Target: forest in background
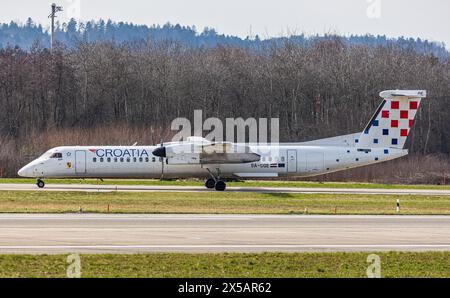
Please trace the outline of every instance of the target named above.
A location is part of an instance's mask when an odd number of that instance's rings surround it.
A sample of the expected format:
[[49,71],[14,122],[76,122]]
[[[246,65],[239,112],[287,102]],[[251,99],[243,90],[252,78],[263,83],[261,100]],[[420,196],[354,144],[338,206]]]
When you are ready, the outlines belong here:
[[[71,19],[70,21],[61,23],[56,21],[55,37],[58,42],[66,47],[73,48],[80,42],[91,43],[108,41],[118,44],[138,42],[142,41],[156,43],[171,41],[189,47],[202,47],[231,46],[251,49],[257,51],[263,51],[268,46],[283,46],[286,42],[301,46],[310,46],[315,43],[335,38],[333,31],[323,35],[306,35],[302,33],[291,32],[286,36],[272,37],[248,36],[244,38],[219,33],[213,28],[204,28],[200,31],[194,26],[185,26],[178,24],[169,24],[148,26],[124,22],[115,22],[111,20],[104,20],[81,22]],[[371,47],[385,46],[394,46],[406,50],[411,50],[423,54],[431,54],[439,58],[449,58],[450,54],[445,47],[444,43],[438,42],[431,42],[425,39],[405,37],[391,38],[384,35],[368,35],[358,35],[340,36],[341,41],[348,45],[363,45]],[[17,46],[25,50],[30,50],[36,43],[45,48],[50,48],[50,39],[49,30],[29,18],[24,24],[13,22],[0,24],[0,47]]]
[[204,117],[280,118],[281,141],[303,141],[362,131],[381,100],[378,95],[380,91],[390,89],[427,89],[429,96],[424,100],[408,143],[412,156],[395,162],[333,174],[327,177],[334,180],[378,181],[410,183],[441,183],[443,175],[449,175],[450,132],[450,59],[393,44],[373,46],[347,43],[347,39],[336,36],[329,37],[301,45],[291,40],[265,44],[258,49],[227,44],[212,47],[187,45],[173,40],[154,41],[150,39],[131,42],[101,41],[79,41],[69,46],[61,43],[53,53],[37,41],[29,50],[15,46],[7,46],[0,49],[0,170],[0,176],[14,176],[20,166],[49,148],[60,145],[106,144],[151,144],[170,139],[169,123],[176,117],[192,118],[194,109],[202,109]]

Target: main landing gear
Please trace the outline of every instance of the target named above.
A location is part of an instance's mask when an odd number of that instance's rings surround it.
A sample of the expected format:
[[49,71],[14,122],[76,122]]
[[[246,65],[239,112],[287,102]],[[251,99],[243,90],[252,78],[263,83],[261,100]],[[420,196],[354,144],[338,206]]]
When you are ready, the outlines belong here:
[[44,188],[45,186],[45,184],[43,180],[39,179],[37,179],[36,185],[40,188]]
[[213,189],[215,187],[216,181],[215,179],[211,178],[210,178],[206,180],[205,183],[205,187],[209,189]]
[[220,173],[218,169],[218,173],[217,177],[211,173],[212,172],[208,169],[207,169],[209,173],[211,176],[211,178],[208,178],[205,182],[205,187],[209,189],[213,189],[213,188],[217,191],[224,191],[226,188],[226,183],[222,180],[220,178]]
[[222,180],[216,180],[212,178],[210,178],[205,181],[205,187],[209,189],[213,189],[213,188],[217,191],[224,191],[226,188],[226,183]]
[[215,185],[215,190],[218,191],[224,191],[226,188],[226,183],[224,181],[220,180],[218,180]]

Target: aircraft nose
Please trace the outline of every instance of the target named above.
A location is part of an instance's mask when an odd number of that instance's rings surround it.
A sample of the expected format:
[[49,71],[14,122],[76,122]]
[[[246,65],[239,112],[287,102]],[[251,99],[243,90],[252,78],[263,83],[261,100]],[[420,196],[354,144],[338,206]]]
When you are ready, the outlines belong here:
[[27,165],[25,166],[18,171],[18,175],[22,177],[32,177],[33,175],[33,170],[31,165]]

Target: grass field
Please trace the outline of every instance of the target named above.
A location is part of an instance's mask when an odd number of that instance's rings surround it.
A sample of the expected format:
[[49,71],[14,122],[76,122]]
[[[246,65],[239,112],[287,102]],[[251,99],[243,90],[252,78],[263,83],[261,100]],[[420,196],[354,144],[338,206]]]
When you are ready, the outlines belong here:
[[[250,180],[242,182],[231,182],[227,183],[228,186],[247,187],[307,187],[320,188],[318,187],[335,188],[357,188],[380,189],[450,189],[450,185],[412,185],[390,184],[361,183],[351,182],[316,182],[294,181],[265,181]],[[192,180],[181,180],[167,181],[139,179],[132,179],[128,180],[124,179],[106,179],[102,182],[95,179],[47,179],[44,181],[48,184],[86,184],[123,185],[163,185],[186,186],[203,186],[205,182]],[[24,183],[35,184],[35,179],[9,178],[0,178],[0,183]]]
[[[84,212],[101,213],[109,212],[114,213],[155,213],[220,214],[303,214],[307,208],[307,214],[396,214],[395,208],[397,196],[392,195],[326,194],[295,194],[218,192],[185,193],[179,192],[156,193],[150,192],[74,192],[0,191],[0,213],[62,213],[77,212],[81,206]],[[450,196],[429,196],[416,195],[412,196],[401,196],[401,214],[450,214]]]
[[[368,253],[275,253],[253,254],[226,253],[216,254],[184,254],[173,253],[169,254],[103,255],[81,255],[81,277],[191,277],[195,278],[218,277],[256,277],[260,278],[269,277],[366,277]],[[390,252],[388,253],[377,253],[381,262],[381,276],[386,278],[393,277],[450,277],[450,252],[426,252],[422,253],[406,252]],[[68,264],[66,255],[0,255],[0,277],[65,277]]]

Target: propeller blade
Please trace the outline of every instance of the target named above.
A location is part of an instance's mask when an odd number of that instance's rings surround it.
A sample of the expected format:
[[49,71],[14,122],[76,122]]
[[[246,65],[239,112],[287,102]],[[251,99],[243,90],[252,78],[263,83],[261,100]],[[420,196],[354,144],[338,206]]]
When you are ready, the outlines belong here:
[[153,155],[161,158],[166,157],[166,147],[159,147],[155,149],[154,149],[152,153]]
[[[155,151],[159,149],[160,151],[160,155],[159,157],[161,161],[161,175],[160,180],[162,181],[164,178],[164,159],[166,156],[166,147],[165,149],[163,141],[161,138],[161,147],[156,149],[155,150]],[[155,154],[153,154],[156,156],[159,156]]]

